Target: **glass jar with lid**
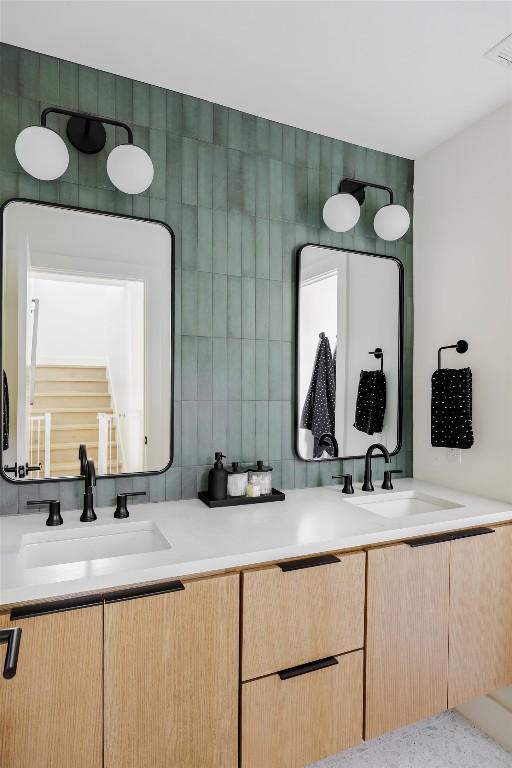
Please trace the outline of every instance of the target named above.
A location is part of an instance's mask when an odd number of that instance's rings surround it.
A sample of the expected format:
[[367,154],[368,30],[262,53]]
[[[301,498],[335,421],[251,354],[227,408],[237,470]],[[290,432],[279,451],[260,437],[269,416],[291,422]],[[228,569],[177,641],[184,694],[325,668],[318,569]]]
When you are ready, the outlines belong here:
[[272,495],[272,472],[273,468],[270,466],[264,466],[263,461],[258,460],[255,466],[249,467],[248,471],[249,475],[249,483],[259,484],[261,495]]
[[229,472],[228,477],[227,493],[228,497],[232,497],[245,496],[246,494],[248,479],[248,474],[247,470],[241,469],[240,470],[238,462],[232,462],[232,471]]

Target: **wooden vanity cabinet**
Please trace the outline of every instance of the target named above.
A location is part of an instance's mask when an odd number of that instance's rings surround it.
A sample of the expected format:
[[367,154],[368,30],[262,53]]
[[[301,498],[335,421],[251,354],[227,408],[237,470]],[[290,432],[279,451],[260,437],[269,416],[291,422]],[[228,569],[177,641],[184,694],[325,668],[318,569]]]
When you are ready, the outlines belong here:
[[289,677],[274,674],[242,684],[242,749],[241,768],[299,768],[358,744],[362,738],[363,712],[363,651],[357,651],[329,659],[329,665]]
[[374,549],[368,552],[367,592],[366,699],[365,738],[369,739],[512,684],[512,524],[494,528],[444,534],[428,539]]
[[[22,628],[16,674],[9,680],[0,675],[0,766],[7,768],[103,768],[103,702],[103,606],[97,605],[73,610],[65,610],[24,618],[16,618],[16,611],[11,621],[10,614],[0,615],[0,629]],[[2,644],[0,648],[1,670],[3,666],[6,646]]]
[[241,768],[299,768],[357,744],[362,740],[363,722],[363,658],[365,586],[365,552],[328,555],[287,562],[243,573],[242,616]]
[[448,649],[450,542],[413,547],[405,543],[375,549],[368,551],[367,582],[366,702],[365,719],[365,738],[370,739],[447,709]]
[[482,695],[512,684],[512,525],[497,526],[492,533],[453,541],[451,545],[450,594],[450,634],[448,706],[452,708]]
[[239,635],[238,624],[239,602],[239,576],[234,574],[176,584],[176,591],[132,599],[117,599],[115,595],[105,603],[104,692],[105,740],[105,768],[236,768],[238,757]]
[[242,680],[248,680],[324,657],[362,648],[364,644],[365,552],[357,552],[338,555],[321,556],[292,561],[243,573],[242,670]]

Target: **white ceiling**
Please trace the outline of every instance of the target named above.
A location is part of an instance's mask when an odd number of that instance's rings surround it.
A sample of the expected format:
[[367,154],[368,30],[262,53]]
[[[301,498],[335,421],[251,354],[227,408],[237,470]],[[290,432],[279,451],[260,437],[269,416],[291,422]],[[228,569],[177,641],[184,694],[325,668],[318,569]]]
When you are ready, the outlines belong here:
[[0,8],[0,37],[2,41],[193,95],[305,129],[407,157],[414,158],[512,98],[512,71],[482,58],[484,52],[512,31],[512,2],[190,2],[105,0],[98,2],[75,0],[70,2],[2,0]]

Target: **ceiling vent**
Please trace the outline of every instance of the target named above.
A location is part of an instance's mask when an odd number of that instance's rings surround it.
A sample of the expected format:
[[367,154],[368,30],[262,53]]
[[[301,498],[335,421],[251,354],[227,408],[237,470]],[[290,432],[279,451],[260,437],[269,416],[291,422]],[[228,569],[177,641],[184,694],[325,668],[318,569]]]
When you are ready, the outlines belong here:
[[510,34],[500,42],[484,54],[485,57],[507,68],[512,69],[512,34]]

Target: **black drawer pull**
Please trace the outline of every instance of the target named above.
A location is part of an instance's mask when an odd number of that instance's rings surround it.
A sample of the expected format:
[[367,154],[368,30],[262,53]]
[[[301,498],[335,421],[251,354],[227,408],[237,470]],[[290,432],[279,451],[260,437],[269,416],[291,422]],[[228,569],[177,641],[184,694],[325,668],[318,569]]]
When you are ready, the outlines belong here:
[[12,609],[10,613],[10,617],[11,621],[31,618],[60,612],[90,607],[102,604],[103,598],[101,594],[93,594],[76,597],[60,599],[39,603],[27,605]]
[[330,564],[340,562],[340,558],[334,555],[324,555],[322,556],[316,556],[278,563],[278,567],[284,572],[292,571],[307,568]]
[[12,679],[16,674],[22,629],[18,627],[14,628],[4,629],[0,630],[0,643],[7,643],[7,647],[3,671],[3,677],[6,679]]
[[331,666],[337,665],[339,663],[337,657],[332,656],[279,671],[278,674],[281,680],[285,680],[325,668]]
[[23,606],[11,610],[10,617],[11,621],[36,617],[54,613],[90,607],[147,596],[151,596],[170,592],[181,591],[186,588],[180,580],[156,584],[145,584],[106,593],[100,593],[51,601]]
[[473,529],[460,531],[452,534],[452,540],[456,540],[466,538],[483,535],[495,533],[494,529],[487,527],[481,527]]
[[177,580],[161,584],[155,584],[145,585],[114,591],[104,595],[105,603],[108,604],[142,597],[151,596],[178,591],[182,591],[186,588],[181,581]]
[[411,547],[418,547],[454,541],[460,539],[494,533],[494,529],[486,527],[477,527],[479,528],[470,529],[456,532],[439,534],[437,535],[412,539],[406,542]]

